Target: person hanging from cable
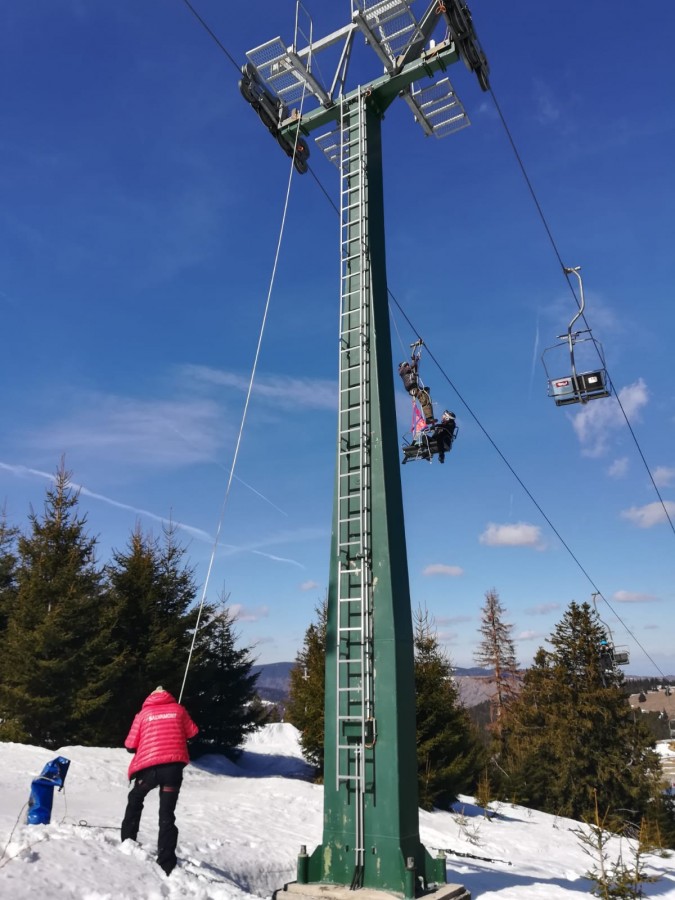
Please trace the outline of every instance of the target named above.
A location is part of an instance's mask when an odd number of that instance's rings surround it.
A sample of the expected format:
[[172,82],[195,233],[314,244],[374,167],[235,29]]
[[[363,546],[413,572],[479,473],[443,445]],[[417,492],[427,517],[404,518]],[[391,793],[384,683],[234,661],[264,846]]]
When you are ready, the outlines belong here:
[[398,372],[403,381],[404,387],[411,397],[419,402],[427,424],[432,424],[436,421],[433,415],[433,407],[430,394],[430,388],[424,386],[419,377],[419,363],[423,341],[420,339],[411,346],[412,352],[410,361],[404,361],[399,364]]
[[[411,430],[412,440],[404,442],[403,450],[404,456],[403,463],[413,459],[423,459],[429,461],[436,455],[442,464],[445,460],[445,455],[451,448],[457,434],[456,415],[446,409],[438,422],[434,416],[429,386],[424,386],[419,376],[419,366],[423,341],[420,337],[411,347],[411,360],[399,363],[398,371],[406,390],[413,400],[413,422]],[[418,405],[422,408],[421,414]]]
[[157,850],[157,862],[168,876],[176,866],[176,850],[178,830],[175,824],[175,810],[182,782],[184,768],[189,761],[188,741],[196,736],[199,730],[184,707],[178,703],[170,693],[159,686],[145,700],[140,711],[135,717],[125,743],[127,750],[134,755],[128,771],[129,779],[134,779],[134,785],[130,791],[121,830],[121,840],[136,840],[146,795],[159,786],[159,828]]
[[445,453],[451,449],[457,430],[455,413],[445,410],[442,415],[440,421],[436,424],[435,429],[434,436],[436,440],[438,451],[438,459],[440,463],[444,463],[445,457]]

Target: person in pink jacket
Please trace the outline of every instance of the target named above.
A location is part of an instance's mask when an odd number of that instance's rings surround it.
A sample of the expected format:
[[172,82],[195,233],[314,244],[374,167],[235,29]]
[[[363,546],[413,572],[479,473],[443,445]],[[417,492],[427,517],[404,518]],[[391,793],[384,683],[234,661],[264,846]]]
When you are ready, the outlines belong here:
[[136,840],[145,799],[148,793],[156,787],[160,788],[158,849],[157,862],[168,876],[176,865],[176,850],[178,830],[175,824],[175,810],[182,781],[184,767],[189,761],[187,741],[197,735],[199,730],[184,707],[167,691],[159,686],[145,700],[140,711],[135,717],[125,743],[127,750],[134,755],[128,770],[129,778],[134,784],[129,793],[127,805],[121,828],[121,840]]

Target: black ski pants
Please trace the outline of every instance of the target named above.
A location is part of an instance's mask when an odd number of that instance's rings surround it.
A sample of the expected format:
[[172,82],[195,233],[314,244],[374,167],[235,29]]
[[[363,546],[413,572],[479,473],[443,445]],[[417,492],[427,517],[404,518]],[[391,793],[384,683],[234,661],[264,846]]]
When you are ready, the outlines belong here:
[[157,851],[157,862],[167,875],[173,870],[177,861],[175,852],[178,838],[178,830],[175,824],[175,810],[182,782],[184,763],[166,763],[141,770],[134,775],[134,784],[129,793],[127,805],[121,828],[121,836],[122,842],[128,838],[136,840],[138,832],[145,799],[148,793],[156,787],[160,787],[159,804],[159,827]]

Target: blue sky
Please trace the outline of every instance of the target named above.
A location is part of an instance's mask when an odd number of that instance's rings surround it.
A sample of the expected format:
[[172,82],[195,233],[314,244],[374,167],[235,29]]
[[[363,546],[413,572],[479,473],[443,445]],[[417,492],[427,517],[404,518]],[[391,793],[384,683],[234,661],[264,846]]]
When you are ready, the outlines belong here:
[[[179,526],[202,587],[217,530],[269,286],[289,175],[289,162],[238,92],[236,70],[180,0],[24,0],[3,10],[0,110],[0,307],[3,325],[0,497],[11,521],[24,527],[31,504],[40,510],[48,481],[64,453],[103,560],[125,545],[136,523],[157,535],[169,515]],[[631,633],[601,604],[615,641],[631,649],[633,672],[658,675],[632,635],[666,674],[675,672],[672,644],[675,537],[614,399],[559,410],[548,397],[539,355],[565,329],[576,307],[489,95],[460,63],[448,72],[473,125],[441,141],[425,139],[402,101],[390,109],[383,124],[389,287],[467,403]],[[672,518],[675,513],[675,390],[673,386],[675,143],[670,45],[675,9],[663,0],[630,17],[596,0],[558,5],[522,0],[503,5],[473,0],[474,22],[491,67],[494,90],[566,266],[582,266],[589,322],[604,348],[610,374]],[[253,393],[209,585],[209,600],[227,592],[238,611],[240,634],[264,663],[293,659],[327,582],[334,457],[339,283],[337,216],[311,175],[293,177],[285,231]],[[519,661],[528,664],[571,600],[589,600],[593,586],[547,524],[443,376],[426,356],[422,370],[438,408],[456,411],[461,433],[445,465],[417,463],[402,469],[412,602],[427,607],[455,664],[472,665],[485,590],[496,588],[514,626]],[[295,6],[289,0],[238,5],[195,0],[195,6],[235,59],[277,34],[291,42]],[[350,5],[308,2],[317,36],[348,22]],[[312,143],[310,164],[326,191],[338,201],[337,171]],[[376,58],[359,42],[350,87],[381,74]],[[395,309],[394,357],[416,337]],[[409,401],[397,385],[401,434],[409,426]]]

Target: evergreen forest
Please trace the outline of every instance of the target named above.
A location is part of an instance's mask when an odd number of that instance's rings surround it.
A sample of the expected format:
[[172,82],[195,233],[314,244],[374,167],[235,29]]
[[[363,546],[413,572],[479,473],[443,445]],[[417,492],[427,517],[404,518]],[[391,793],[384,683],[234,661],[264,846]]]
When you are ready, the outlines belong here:
[[[258,699],[252,649],[239,645],[236,622],[224,599],[198,609],[195,575],[170,523],[158,538],[135,527],[125,546],[115,549],[106,563],[97,559],[97,539],[91,536],[69,473],[62,462],[46,491],[42,512],[31,511],[24,531],[0,515],[0,739],[55,749],[65,745],[122,746],[134,715],[150,692],[159,684],[182,700],[201,729],[192,753],[219,752],[235,758],[245,737],[270,719],[273,713]],[[475,793],[484,806],[491,801],[513,802],[588,823],[599,815],[615,831],[648,829],[660,846],[675,847],[675,800],[666,794],[655,748],[660,723],[629,707],[627,695],[633,692],[613,658],[601,649],[608,638],[605,627],[590,604],[572,602],[527,671],[518,669],[512,631],[497,591],[486,592],[478,634],[475,661],[492,672],[493,697],[471,716],[461,703],[451,662],[440,643],[432,617],[420,608],[414,618],[414,670],[416,690],[417,781],[421,807],[448,809],[460,793]],[[292,671],[286,718],[298,728],[304,756],[320,775],[323,765],[327,601],[318,604]],[[191,664],[183,686],[185,661]],[[638,686],[653,691],[652,681]]]
[[203,605],[199,624],[195,576],[171,524],[164,527],[160,539],[135,528],[126,546],[113,551],[111,560],[101,565],[96,556],[97,540],[88,533],[86,517],[79,510],[79,497],[62,462],[46,494],[42,513],[30,512],[26,532],[0,517],[0,740],[28,743],[53,749],[69,744],[96,746],[121,746],[134,716],[152,690],[160,684],[178,699],[189,654],[191,660],[182,700],[201,729],[191,753],[219,752],[234,756],[246,735],[267,721],[267,713],[257,697],[251,650],[238,647],[234,620],[225,603]]
[[[449,808],[459,793],[474,793],[482,806],[511,802],[590,823],[595,822],[599,813],[607,827],[628,835],[649,834],[654,847],[675,848],[675,799],[666,793],[659,760],[654,748],[658,736],[646,716],[630,709],[622,672],[611,657],[599,651],[608,634],[591,605],[572,602],[547,642],[551,649],[540,648],[531,667],[523,672],[517,668],[512,630],[496,590],[486,592],[475,659],[492,672],[493,698],[468,711],[462,706],[452,674],[452,664],[440,645],[432,617],[418,609],[414,622],[418,791],[422,809]],[[316,619],[308,628],[291,677],[290,697],[286,712],[289,720],[299,729],[305,758],[320,771],[323,758],[323,698],[327,604],[326,600],[316,608]]]

